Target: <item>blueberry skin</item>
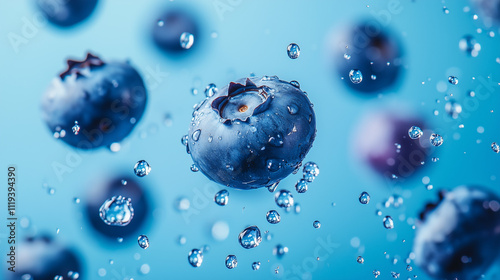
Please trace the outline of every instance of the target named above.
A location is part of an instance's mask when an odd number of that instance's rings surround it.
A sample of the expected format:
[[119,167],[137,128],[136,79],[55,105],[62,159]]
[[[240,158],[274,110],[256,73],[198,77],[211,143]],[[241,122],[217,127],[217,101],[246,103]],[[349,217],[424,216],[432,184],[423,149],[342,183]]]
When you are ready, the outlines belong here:
[[[392,32],[382,29],[378,24],[376,27],[370,24],[371,20],[354,25],[340,38],[341,46],[336,53],[336,68],[340,76],[344,77],[343,83],[352,89],[360,93],[367,95],[380,92],[388,89],[395,84],[401,74],[402,50],[400,43]],[[360,70],[363,76],[362,82],[357,84],[350,81],[349,72],[354,69]],[[345,59],[344,54],[350,55],[350,59]],[[376,75],[376,80],[371,79],[371,75]],[[389,61],[390,65],[386,65]]]
[[[417,139],[411,139],[407,133],[411,126],[417,126],[424,130],[425,126],[424,122],[419,118],[408,114],[393,111],[391,112],[380,112],[367,114],[365,118],[358,126],[358,132],[354,140],[355,145],[354,149],[362,159],[366,163],[375,171],[386,178],[401,182],[417,173],[423,166],[420,162],[426,162],[431,152],[431,146],[428,139],[425,135]],[[399,152],[396,143],[401,145]]]
[[[87,195],[85,203],[85,211],[87,219],[93,229],[103,236],[115,240],[120,237],[124,238],[124,242],[129,241],[135,244],[138,240],[135,238],[125,238],[133,235],[137,235],[139,230],[144,226],[148,216],[151,214],[151,202],[143,187],[133,178],[127,176],[123,176],[107,180],[101,181],[92,188]],[[120,195],[124,197],[131,198],[131,202],[134,210],[134,217],[127,226],[111,226],[104,223],[99,215],[99,209],[104,202],[111,197]],[[126,180],[127,184],[123,185],[120,180]]]
[[500,217],[499,204],[500,200],[497,195],[483,188],[474,186],[460,186],[451,191],[441,195],[441,201],[436,205],[428,204],[424,213],[420,215],[423,220],[417,229],[413,247],[415,255],[415,263],[430,275],[437,279],[479,279],[482,274],[486,273],[488,268],[498,256],[500,245]]
[[[65,136],[60,138],[69,145],[82,149],[92,149],[104,146],[108,146],[115,142],[120,142],[130,133],[144,112],[147,100],[147,94],[142,78],[134,68],[125,62],[104,62],[92,54],[88,54],[84,61],[78,61],[68,60],[68,69],[58,77],[54,79],[42,99],[43,118],[52,133],[62,130],[66,132]],[[81,131],[76,136],[71,130],[77,120]]]
[[[199,31],[198,24],[192,15],[183,9],[175,9],[164,12],[154,23],[152,33],[155,44],[161,49],[169,53],[178,53],[187,51],[187,49],[182,48],[180,42],[181,33],[187,32],[193,34],[195,40],[193,45],[190,49],[194,48],[199,40]],[[159,24],[160,21],[164,24]]]
[[57,243],[47,236],[38,236],[28,238],[20,243],[16,248],[16,263],[15,272],[13,273],[5,268],[5,280],[15,280],[22,279],[23,274],[31,274],[31,279],[44,280],[53,280],[56,275],[63,276],[65,279],[70,271],[76,272],[81,276],[77,279],[85,279],[85,272],[83,269],[80,258],[74,250],[63,246]]
[[81,22],[90,16],[95,9],[98,1],[96,0],[37,0],[36,3],[39,9],[49,21],[55,25],[62,27],[69,27]]
[[275,77],[265,77],[261,78],[256,77],[245,79],[241,79],[221,89],[213,96],[204,100],[193,112],[193,117],[189,131],[188,150],[191,154],[193,161],[208,178],[223,185],[240,189],[250,189],[268,186],[281,180],[300,167],[302,161],[311,147],[316,133],[316,121],[312,105],[305,93],[298,88]]

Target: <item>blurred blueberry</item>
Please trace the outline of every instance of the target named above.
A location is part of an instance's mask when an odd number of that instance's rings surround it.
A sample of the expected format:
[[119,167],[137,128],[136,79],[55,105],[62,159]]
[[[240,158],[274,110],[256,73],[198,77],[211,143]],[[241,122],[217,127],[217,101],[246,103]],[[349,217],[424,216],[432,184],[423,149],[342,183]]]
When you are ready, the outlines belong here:
[[[402,72],[402,50],[400,42],[396,38],[395,34],[384,28],[375,21],[363,21],[349,28],[337,39],[340,41],[335,54],[336,58],[336,67],[340,76],[344,77],[343,82],[349,87],[361,93],[367,94],[376,93],[386,90],[395,84]],[[358,78],[353,83],[350,73],[360,73],[364,77],[360,83]]]
[[487,26],[491,26],[492,22],[498,25],[500,25],[500,0],[471,0],[471,2],[480,15]]
[[227,186],[242,189],[260,188],[278,182],[300,167],[302,161],[311,147],[316,133],[316,124],[315,115],[311,104],[306,94],[297,87],[276,77],[269,77],[265,76],[261,78],[254,77],[233,82],[205,100],[195,109],[189,131],[188,147],[194,162],[207,177],[214,181]]
[[[110,180],[102,180],[98,183],[93,185],[89,192],[85,201],[85,208],[86,216],[92,227],[98,232],[104,236],[113,239],[122,238],[126,241],[137,242],[137,233],[144,225],[147,218],[151,213],[151,203],[143,187],[132,177],[117,177]],[[134,211],[134,217],[127,226],[111,226],[104,223],[99,215],[99,209],[104,202],[111,197],[120,196],[130,198]],[[123,185],[122,180],[126,180],[127,184]],[[133,238],[125,238],[133,235]]]
[[[74,250],[57,243],[47,236],[37,236],[28,238],[22,241],[16,248],[16,254],[15,272],[8,271],[5,267],[5,280],[31,279],[42,280],[53,280],[56,275],[63,276],[65,280],[68,275],[79,273],[79,279],[84,279],[84,274],[83,267],[79,256]],[[22,278],[25,274],[29,274],[32,278]]]
[[[54,135],[70,145],[82,149],[91,149],[104,146],[108,146],[125,138],[132,130],[141,117],[145,109],[147,98],[147,94],[142,78],[135,69],[126,62],[104,62],[99,58],[89,53],[84,61],[68,60],[68,68],[59,77],[55,78],[43,97],[42,102],[43,118]],[[76,120],[80,129],[77,134],[72,132]]]
[[417,126],[424,130],[425,126],[423,120],[408,113],[399,112],[394,110],[390,112],[382,112],[368,113],[358,125],[354,136],[353,147],[355,153],[367,164],[378,173],[389,179],[394,180],[396,179],[401,181],[412,176],[426,163],[430,153],[430,146],[428,138],[422,137],[419,139],[411,139],[409,135],[409,129],[413,126]]
[[181,46],[181,36],[183,33],[192,34],[194,38],[194,47],[198,44],[199,38],[199,29],[198,24],[194,16],[185,9],[176,8],[174,9],[170,9],[163,13],[154,21],[152,34],[154,41],[159,48],[169,53],[178,53],[188,50]]
[[500,200],[494,193],[483,188],[472,186],[460,186],[447,193],[440,193],[440,201],[435,204],[427,204],[421,215],[421,222],[418,226],[414,242],[413,251],[415,255],[415,263],[435,279],[480,279],[482,275],[486,273],[489,267],[495,260],[499,254],[500,242]]
[[40,10],[49,21],[54,24],[61,27],[67,27],[72,26],[84,20],[89,17],[94,10],[97,4],[97,0],[36,0],[36,4]]

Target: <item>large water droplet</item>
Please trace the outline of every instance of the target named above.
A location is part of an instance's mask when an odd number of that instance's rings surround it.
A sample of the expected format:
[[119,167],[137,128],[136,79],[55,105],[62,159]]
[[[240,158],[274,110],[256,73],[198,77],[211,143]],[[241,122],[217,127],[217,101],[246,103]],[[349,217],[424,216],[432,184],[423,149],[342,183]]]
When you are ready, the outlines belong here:
[[293,196],[292,195],[289,191],[285,190],[280,190],[279,192],[275,194],[275,200],[277,205],[282,208],[287,208],[293,206],[294,202]]
[[430,137],[430,142],[432,145],[437,147],[443,144],[444,140],[443,137],[438,134],[433,133]]
[[134,215],[134,210],[132,206],[131,199],[120,196],[113,196],[113,197],[105,201],[101,206],[99,210],[99,214],[104,223],[108,225],[117,226],[124,226],[128,225],[131,221]]
[[370,201],[370,195],[366,192],[362,192],[359,197],[359,202],[362,204],[368,204]]
[[141,160],[137,162],[134,167],[134,173],[139,177],[143,177],[149,174],[151,170],[149,163],[144,160]]
[[194,35],[188,32],[183,32],[180,37],[180,44],[183,49],[189,49],[193,46],[194,42]]
[[420,138],[423,134],[423,132],[420,127],[416,126],[412,126],[408,131],[409,137],[412,139],[416,139]]
[[394,227],[394,225],[393,220],[391,216],[385,216],[383,220],[383,224],[386,229],[393,229]]
[[297,44],[293,43],[292,43],[288,45],[287,49],[287,53],[289,57],[289,58],[293,59],[297,59],[299,57],[300,53],[300,48]]
[[280,222],[281,218],[280,219],[280,214],[275,210],[271,210],[267,212],[266,217],[267,221],[272,224],[276,224]]
[[237,259],[235,255],[229,255],[226,257],[225,264],[228,269],[232,269],[237,267]]
[[272,159],[268,159],[266,165],[267,163],[267,167],[270,172],[277,172],[281,167],[281,162],[280,160]]
[[356,260],[358,262],[356,263],[363,264],[364,262],[364,258],[362,256],[358,256]]
[[257,226],[251,226],[246,228],[239,234],[239,235],[238,239],[240,244],[243,248],[248,249],[254,248],[258,246],[262,240],[261,236],[261,232]]
[[223,206],[227,205],[229,198],[229,192],[226,190],[221,190],[215,194],[214,199],[215,203],[218,205]]
[[303,178],[308,182],[313,182],[316,177],[318,176],[320,171],[318,166],[316,163],[312,162],[307,162],[303,167]]
[[361,83],[363,79],[363,76],[360,70],[355,69],[351,69],[349,73],[349,77],[352,83],[357,84]]
[[455,76],[449,76],[448,79],[449,83],[454,85],[458,84],[459,81],[457,77]]
[[295,185],[295,188],[298,193],[305,193],[307,191],[308,187],[307,181],[304,179],[299,179]]
[[194,267],[200,267],[203,261],[203,254],[201,250],[197,249],[193,249],[189,252],[188,257],[188,261],[190,265]]
[[147,249],[149,246],[149,240],[147,236],[145,235],[140,235],[138,238],[138,242],[139,246],[143,249]]

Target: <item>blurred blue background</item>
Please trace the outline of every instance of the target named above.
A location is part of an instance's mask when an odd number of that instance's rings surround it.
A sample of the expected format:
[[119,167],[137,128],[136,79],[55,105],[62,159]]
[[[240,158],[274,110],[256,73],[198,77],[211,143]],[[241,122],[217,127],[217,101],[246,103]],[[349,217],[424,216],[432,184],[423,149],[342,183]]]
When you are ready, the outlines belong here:
[[[100,1],[91,17],[75,27],[62,29],[40,20],[40,13],[31,1],[1,1],[0,13],[0,117],[0,136],[1,182],[6,182],[7,165],[17,165],[18,192],[17,216],[22,222],[17,232],[18,240],[45,232],[78,251],[84,266],[83,279],[275,279],[371,279],[373,270],[380,270],[380,279],[390,279],[392,271],[400,273],[402,278],[430,279],[412,263],[413,271],[406,271],[406,260],[411,252],[415,220],[427,201],[437,199],[437,191],[465,184],[480,184],[498,192],[499,156],[490,149],[491,142],[500,142],[499,120],[500,44],[498,27],[486,27],[468,1],[263,1],[237,0],[177,1]],[[223,187],[209,181],[204,175],[190,171],[191,159],[179,141],[187,132],[194,104],[203,100],[205,86],[213,82],[220,88],[237,78],[248,77],[251,72],[258,76],[275,75],[286,81],[297,80],[313,102],[317,120],[317,137],[306,159],[319,165],[321,173],[305,194],[297,194],[293,188],[301,174],[288,176],[277,188],[290,190],[301,207],[299,214],[278,209],[282,222],[273,226],[264,217],[268,210],[277,208],[273,195],[265,189],[246,191],[231,189],[229,204],[223,208],[213,203],[213,195]],[[79,151],[54,138],[41,118],[40,99],[51,80],[64,70],[66,58],[83,59],[88,50],[106,60],[129,60],[145,80],[149,96],[145,114],[133,131],[121,144],[121,151],[113,152],[105,148],[93,151]],[[431,156],[440,158],[437,162],[427,161],[422,171],[398,184],[388,181],[372,171],[356,154],[355,138],[358,122],[372,111],[403,107],[421,115],[430,129],[444,136],[444,145],[434,149]],[[361,97],[343,84],[333,65],[336,36],[347,26],[369,16],[400,38],[405,58],[404,71],[397,86],[372,98]],[[146,190],[152,209],[143,227],[120,243],[104,237],[93,230],[85,217],[84,206],[90,189],[104,180],[124,176],[133,176],[133,166],[140,159],[148,160],[153,170],[147,177],[137,179]],[[193,14],[201,26],[200,38],[195,38],[195,47],[179,58],[166,55],[152,44],[151,29],[162,10],[181,6]],[[273,234],[270,242],[265,238],[257,248],[245,250],[238,243],[238,234],[249,224]],[[466,34],[472,34],[481,46],[478,57],[470,57],[459,49],[458,42]],[[209,245],[201,267],[192,269],[187,260],[189,250]],[[451,119],[443,108],[450,95],[463,106],[463,112],[458,119]],[[219,242],[212,235],[212,226],[220,220],[229,225],[228,238]],[[381,204],[394,194],[402,196],[405,202],[398,208],[386,208]],[[300,57],[295,60],[288,58],[286,48],[292,41],[301,47]],[[238,268],[229,271],[223,263],[228,253],[238,256]],[[136,244],[139,234],[148,235],[151,246],[145,251]],[[183,212],[176,209],[176,202],[181,196],[190,200],[190,208]],[[276,244],[287,246],[290,250],[282,259],[272,254]],[[389,231],[381,225],[385,214],[394,217],[395,228]],[[499,279],[498,261],[485,275],[485,279]],[[0,226],[2,261],[6,247],[6,227]],[[359,204],[358,197],[363,190],[371,194],[369,205]],[[16,47],[8,40],[12,33],[26,38]],[[451,85],[447,80],[450,75],[459,77],[459,85]],[[0,200],[2,218],[6,212],[6,198]],[[261,269],[253,272],[251,263],[261,261]],[[36,27],[23,35],[26,22]],[[469,90],[477,91],[473,101],[466,95]],[[64,174],[54,171],[62,165],[66,167]],[[356,263],[357,256],[364,256],[364,264]],[[321,228],[315,229],[311,223],[321,221]],[[392,5],[398,5],[398,13],[390,12]],[[186,238],[186,244],[179,244],[179,235]],[[431,190],[426,189],[427,180],[435,187]],[[374,214],[379,208],[383,216]]]

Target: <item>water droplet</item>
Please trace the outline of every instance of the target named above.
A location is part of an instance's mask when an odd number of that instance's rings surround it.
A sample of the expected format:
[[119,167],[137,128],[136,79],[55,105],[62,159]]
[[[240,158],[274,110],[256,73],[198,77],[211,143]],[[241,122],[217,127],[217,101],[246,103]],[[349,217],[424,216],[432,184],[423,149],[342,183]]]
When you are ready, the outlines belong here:
[[362,204],[368,204],[370,201],[370,195],[365,191],[361,193],[359,197],[359,202]]
[[124,226],[128,225],[131,221],[134,215],[134,210],[132,206],[131,199],[120,196],[113,196],[113,197],[105,201],[101,206],[99,210],[99,214],[104,223],[108,225],[117,226]]
[[78,121],[75,121],[73,128],[72,126],[72,130],[74,134],[74,135],[78,135],[78,134],[80,130],[80,126],[78,125]]
[[225,264],[228,269],[232,269],[237,267],[237,259],[235,255],[228,255],[225,260]]
[[430,142],[432,145],[437,147],[443,144],[443,137],[438,134],[432,133],[434,134],[431,134],[430,138]]
[[144,160],[141,160],[137,162],[134,167],[134,173],[139,177],[143,177],[149,174],[151,170],[149,163]]
[[316,177],[318,176],[320,171],[318,166],[316,163],[312,162],[306,162],[308,163],[304,164],[303,171],[303,178],[308,182],[313,182]]
[[500,151],[500,145],[495,142],[494,141],[491,145],[492,150],[496,153],[499,153]]
[[289,250],[288,247],[284,246],[280,244],[277,244],[273,250],[273,254],[277,256],[279,258],[283,257],[284,255],[288,253]]
[[158,26],[160,27],[164,26],[164,21],[162,20],[158,20],[157,23]]
[[391,276],[394,278],[399,278],[400,274],[396,272],[391,272]]
[[201,131],[202,130],[198,129],[197,130],[193,132],[192,137],[192,138],[194,141],[198,141],[201,133]]
[[372,74],[371,77],[372,80],[376,80],[377,76],[376,78],[376,75]]
[[320,221],[316,220],[313,222],[313,227],[317,229],[318,229],[322,226],[321,225]]
[[295,188],[298,193],[305,193],[307,191],[308,187],[307,181],[304,179],[299,179],[295,185]]
[[477,42],[475,38],[469,35],[465,35],[459,42],[459,46],[460,50],[473,57],[477,57],[481,49],[481,45]]
[[270,185],[266,186],[266,188],[267,188],[269,192],[273,193],[276,189],[280,182],[281,181],[278,181]]
[[217,93],[218,91],[218,89],[215,84],[211,83],[210,84],[209,83],[205,89],[205,93],[204,91],[206,97],[211,97]]
[[79,275],[80,276],[78,272],[73,271],[69,271],[67,275],[70,280],[75,280],[79,279]]
[[50,195],[54,195],[56,191],[54,188],[50,187],[47,188],[47,193]]
[[352,56],[346,53],[344,55],[344,59],[349,60],[350,60],[351,57]]
[[383,220],[383,224],[386,229],[393,229],[394,227],[394,225],[393,220],[391,216],[385,216]]
[[443,11],[445,14],[449,14],[450,13],[449,9],[445,6],[443,7]]
[[292,115],[293,115],[297,114],[298,110],[299,110],[297,106],[294,104],[290,104],[292,105],[287,106],[288,112]]
[[362,256],[358,256],[356,260],[358,262],[356,263],[363,264],[364,262],[364,258]]
[[301,210],[300,204],[299,203],[295,203],[295,205],[294,210],[296,214],[299,214]]
[[423,132],[420,127],[416,126],[412,126],[408,131],[409,137],[412,139],[416,139],[420,138],[423,134]]
[[267,167],[270,172],[277,172],[281,167],[281,161],[274,159],[271,159],[267,160]]
[[63,277],[59,275],[56,275],[54,278],[54,280],[63,280]]
[[361,83],[363,78],[361,71],[357,69],[351,69],[349,73],[349,77],[352,83],[357,84]]
[[193,46],[194,42],[194,35],[188,32],[183,32],[180,37],[180,44],[183,49],[189,49]]
[[280,219],[280,214],[275,210],[271,210],[267,212],[266,217],[267,221],[271,224],[276,224],[280,222],[281,218]]
[[406,270],[408,271],[412,271],[413,270],[412,266],[408,265],[407,264]]
[[139,246],[143,249],[147,249],[149,246],[149,240],[147,236],[145,235],[140,235],[138,238],[138,242]]
[[432,184],[428,184],[427,186],[426,184],[426,189],[428,190],[432,190],[433,189],[433,185]]
[[297,44],[293,43],[292,43],[288,45],[287,50],[288,57],[292,59],[297,59],[299,57],[300,53],[300,48]]
[[298,81],[292,80],[291,82],[290,80],[290,84],[295,87],[300,89],[300,85]]
[[240,244],[243,248],[248,249],[254,248],[258,246],[262,240],[261,236],[261,232],[257,226],[251,226],[246,228],[239,234],[239,235],[238,239]]
[[287,208],[293,206],[294,202],[293,196],[292,195],[289,191],[285,190],[281,190],[275,194],[275,200],[277,205],[282,208]]
[[199,169],[196,164],[192,164],[190,168],[192,172],[198,172],[199,170]]
[[229,192],[226,190],[221,190],[215,194],[214,199],[215,203],[218,205],[223,206],[227,205],[229,198]]
[[189,252],[188,256],[188,260],[191,266],[196,267],[202,266],[201,265],[203,261],[203,254],[201,250],[197,249],[193,249]]
[[374,271],[372,272],[375,278],[378,278],[376,277],[380,276],[380,271],[376,270],[372,270]]
[[449,116],[453,118],[453,119],[457,119],[459,115],[462,111],[462,106],[454,100],[451,100],[445,104],[445,110]]
[[190,207],[190,202],[188,198],[182,196],[178,198],[177,199],[175,202],[175,206],[178,211],[187,211]]
[[458,78],[455,76],[449,76],[448,79],[449,83],[454,85],[458,84]]
[[269,137],[268,142],[271,145],[275,147],[279,147],[283,146],[284,142],[283,143],[283,138],[282,134],[278,132],[276,135]]
[[253,262],[252,265],[252,269],[255,270],[259,270],[260,268],[261,263],[259,262]]

